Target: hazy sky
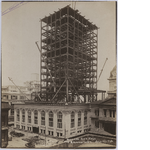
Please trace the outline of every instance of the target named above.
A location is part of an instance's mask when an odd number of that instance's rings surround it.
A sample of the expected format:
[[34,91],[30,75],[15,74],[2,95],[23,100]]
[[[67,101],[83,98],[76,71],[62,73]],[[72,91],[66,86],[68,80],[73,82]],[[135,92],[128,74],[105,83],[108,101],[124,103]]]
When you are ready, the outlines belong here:
[[[46,16],[53,13],[58,10],[58,9],[70,4],[72,7],[72,2],[29,2],[13,10],[12,10],[12,6],[16,6],[15,5],[20,2],[2,2],[2,12],[8,9],[13,11],[10,11],[2,16],[2,85],[7,85],[12,84],[8,79],[10,76],[17,85],[23,85],[24,82],[31,79],[31,73],[36,73],[40,74],[40,54],[34,42],[38,40],[40,45],[40,20]],[[98,83],[98,89],[105,90],[107,91],[109,88],[109,83],[107,79],[109,78],[110,72],[116,64],[116,7],[115,2],[76,2],[76,9],[78,9],[82,16],[85,16],[85,18],[97,25],[100,28],[98,32],[98,76],[101,70],[106,58],[109,58],[106,64],[100,79]]]

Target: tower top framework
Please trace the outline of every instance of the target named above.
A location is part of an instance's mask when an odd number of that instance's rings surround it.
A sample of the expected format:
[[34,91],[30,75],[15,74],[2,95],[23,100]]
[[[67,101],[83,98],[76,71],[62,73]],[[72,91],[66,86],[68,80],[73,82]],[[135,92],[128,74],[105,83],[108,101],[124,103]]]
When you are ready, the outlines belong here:
[[48,16],[41,19],[41,65],[41,97],[42,101],[48,101],[51,103],[76,103],[97,101],[97,93],[100,92],[105,93],[106,91],[97,90],[97,57],[98,49],[97,51],[98,45],[97,43],[98,39],[98,27],[92,23],[80,14],[78,10],[74,10],[69,6],[67,6],[54,13]]

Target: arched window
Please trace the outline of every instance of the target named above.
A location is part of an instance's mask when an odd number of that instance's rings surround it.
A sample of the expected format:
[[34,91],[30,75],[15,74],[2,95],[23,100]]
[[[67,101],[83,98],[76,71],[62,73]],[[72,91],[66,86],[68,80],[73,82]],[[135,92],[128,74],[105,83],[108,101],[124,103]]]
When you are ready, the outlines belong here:
[[57,128],[62,128],[62,114],[63,113],[59,112],[57,114]]
[[87,111],[85,111],[84,114],[84,125],[88,124],[87,123]]
[[25,122],[25,110],[23,108],[22,113],[22,122]]
[[49,126],[52,127],[53,127],[53,112],[51,110],[49,113]]
[[75,113],[73,111],[71,114],[71,128],[74,128],[75,120]]
[[17,121],[20,121],[20,111],[21,110],[17,109]]
[[45,111],[42,111],[41,114],[41,125],[45,125]]
[[32,111],[28,110],[28,123],[31,123],[31,112]]
[[36,109],[34,112],[34,124],[38,124],[38,111]]
[[81,126],[81,111],[79,111],[78,114],[78,126]]

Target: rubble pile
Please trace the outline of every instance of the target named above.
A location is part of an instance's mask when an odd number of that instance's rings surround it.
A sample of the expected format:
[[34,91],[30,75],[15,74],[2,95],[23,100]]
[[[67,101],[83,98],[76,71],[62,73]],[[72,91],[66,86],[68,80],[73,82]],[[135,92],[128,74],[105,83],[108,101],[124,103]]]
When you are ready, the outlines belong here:
[[12,137],[23,137],[25,135],[23,133],[19,133],[14,131],[11,131],[10,134]]
[[40,145],[44,143],[44,139],[42,139],[38,136],[32,136],[34,137],[23,138],[22,140],[29,142],[25,145],[25,146],[29,148],[35,148],[35,144],[38,145]]

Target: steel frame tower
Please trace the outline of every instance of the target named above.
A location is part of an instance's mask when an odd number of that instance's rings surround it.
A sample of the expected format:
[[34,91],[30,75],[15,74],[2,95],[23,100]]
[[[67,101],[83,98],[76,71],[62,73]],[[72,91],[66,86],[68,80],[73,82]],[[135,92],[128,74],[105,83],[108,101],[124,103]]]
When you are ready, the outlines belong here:
[[42,101],[49,101],[52,103],[64,103],[82,102],[86,102],[97,101],[97,92],[105,92],[103,91],[97,91],[97,51],[98,43],[97,45],[98,37],[98,27],[89,21],[76,10],[73,9],[69,6],[67,6],[42,19],[41,20],[41,97]]

